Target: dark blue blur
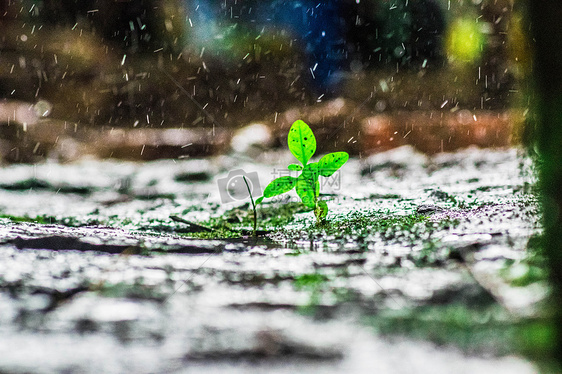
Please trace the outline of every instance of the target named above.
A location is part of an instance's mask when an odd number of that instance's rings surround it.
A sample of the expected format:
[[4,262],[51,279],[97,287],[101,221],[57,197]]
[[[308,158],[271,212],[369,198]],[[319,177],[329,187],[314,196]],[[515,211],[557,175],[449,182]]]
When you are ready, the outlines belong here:
[[265,17],[270,17],[270,23],[290,28],[301,42],[306,56],[310,74],[318,89],[324,93],[329,93],[338,82],[338,72],[344,68],[345,58],[345,39],[347,31],[342,18],[342,13],[339,8],[342,2],[333,0],[321,1],[299,1],[291,2],[277,0],[260,13]]
[[191,34],[196,38],[187,41],[206,48],[213,48],[226,30],[230,27],[236,27],[241,24],[246,28],[251,27],[257,36],[263,32],[278,33],[283,33],[296,40],[297,48],[301,48],[307,59],[308,73],[318,92],[327,93],[337,82],[337,72],[343,68],[345,57],[345,36],[347,32],[340,7],[343,2],[334,0],[314,1],[307,0],[291,1],[228,0],[224,1],[208,0],[187,0],[192,28]]
[[256,36],[264,32],[284,34],[295,40],[295,46],[304,56],[308,71],[302,73],[308,77],[313,89],[317,94],[329,96],[337,93],[342,76],[349,72],[352,61],[359,69],[379,67],[384,64],[391,66],[426,67],[439,61],[442,35],[445,26],[443,12],[435,0],[308,0],[292,1],[270,0],[185,0],[191,24],[191,38],[185,42],[209,49],[218,48],[217,43],[230,28],[242,27],[252,30]]

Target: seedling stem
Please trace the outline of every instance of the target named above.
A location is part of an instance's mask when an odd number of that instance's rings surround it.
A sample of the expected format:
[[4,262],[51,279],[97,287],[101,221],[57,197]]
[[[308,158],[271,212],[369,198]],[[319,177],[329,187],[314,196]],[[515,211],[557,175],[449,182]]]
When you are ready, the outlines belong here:
[[245,176],[243,176],[243,179],[246,185],[250,198],[253,210],[253,236],[256,237],[257,235],[257,217],[256,206],[247,180]]

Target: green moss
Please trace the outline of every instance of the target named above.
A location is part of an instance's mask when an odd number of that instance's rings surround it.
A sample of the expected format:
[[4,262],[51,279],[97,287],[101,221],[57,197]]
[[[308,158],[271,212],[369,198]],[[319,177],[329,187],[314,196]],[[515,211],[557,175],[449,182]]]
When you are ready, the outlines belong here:
[[48,189],[53,189],[52,185],[46,181],[35,178],[31,178],[29,179],[23,180],[10,184],[0,184],[0,188],[11,191],[23,191],[33,189],[31,190]]
[[139,278],[133,283],[124,283],[126,282],[112,283],[103,282],[96,284],[92,284],[90,287],[90,291],[99,293],[102,296],[110,298],[126,298],[137,299],[160,300],[165,300],[166,295],[161,292],[154,286],[145,285],[143,279]]
[[449,258],[455,257],[451,248],[447,247],[439,246],[438,241],[433,239],[428,239],[424,244],[420,251],[414,251],[408,254],[407,257],[410,260],[418,267],[435,266],[443,266]]
[[17,216],[4,214],[0,214],[0,218],[4,219],[8,219],[15,223],[31,223],[46,224],[50,224],[54,223],[52,217],[46,216],[42,216],[30,217],[26,215],[27,216]]
[[88,195],[92,193],[94,189],[93,187],[87,186],[81,186],[63,185],[59,185],[61,186],[56,186],[52,188],[58,193],[78,194],[79,195]]
[[6,214],[0,214],[0,218],[8,219],[15,223],[25,223],[48,224],[54,224],[63,225],[69,227],[79,227],[86,226],[105,225],[106,222],[99,220],[95,218],[79,218],[70,216],[68,217],[58,217],[47,215],[39,215],[34,217],[24,216],[17,216]]
[[[462,199],[457,196],[452,195],[446,192],[439,189],[433,190],[429,189],[425,191],[431,191],[430,196],[434,198],[442,203],[447,205],[451,207],[462,209],[469,209],[480,205],[476,198],[473,198],[472,201],[466,201]],[[469,199],[473,197],[473,194],[468,194],[467,197]],[[473,193],[479,189],[471,191]]]
[[366,317],[366,323],[375,328],[378,333],[390,336],[400,335],[415,339],[430,341],[439,345],[453,346],[471,354],[480,354],[500,356],[514,354],[525,355],[539,364],[545,370],[540,372],[555,372],[547,369],[551,363],[550,359],[556,338],[556,330],[550,318],[516,319],[496,303],[492,303],[476,307],[458,303],[445,305],[428,305],[410,309],[392,310],[385,310],[374,316]]
[[239,232],[230,230],[225,228],[219,228],[212,231],[208,231],[196,232],[181,234],[192,238],[207,239],[213,240],[214,239],[226,239],[239,238],[243,236],[243,234]]
[[528,264],[522,263],[518,265],[518,269],[522,271],[517,276],[510,278],[512,286],[520,287],[524,287],[534,283],[543,281],[546,282],[548,278],[548,273],[546,270],[546,268]]
[[[395,194],[370,194],[368,198],[369,200],[388,199],[401,199],[402,196]],[[408,199],[403,199],[406,200]]]
[[[445,230],[458,224],[458,221],[448,219],[438,222],[431,221],[428,217],[416,214],[404,215],[389,215],[374,211],[360,212],[353,211],[347,214],[333,217],[324,224],[320,226],[314,225],[308,228],[306,232],[310,235],[323,235],[338,238],[344,238],[360,241],[374,235],[380,236],[387,241],[395,240],[406,241],[411,241],[425,239],[433,232],[439,230]],[[280,230],[287,236],[299,236],[303,230],[299,229],[289,229],[285,230]]]
[[293,283],[294,287],[298,290],[307,289],[316,289],[327,282],[329,278],[325,275],[320,273],[308,273],[299,275],[294,278]]
[[93,226],[104,225],[105,222],[95,218],[81,218],[69,216],[67,217],[57,217],[45,215],[37,216],[37,223],[44,224],[56,224],[63,225],[69,227],[74,227]]
[[332,293],[333,290],[330,286],[330,279],[327,275],[317,272],[313,273],[308,273],[297,275],[293,281],[293,285],[296,290],[308,293],[308,303],[299,306],[298,310],[301,314],[308,315],[313,315],[317,313],[322,298],[325,293]]
[[135,195],[135,199],[143,201],[150,201],[158,199],[173,200],[176,198],[176,195],[172,193],[142,193],[144,194],[139,194]]
[[[251,230],[253,223],[253,213],[248,203],[244,206],[232,209],[226,212],[221,216],[217,216],[205,221],[196,223],[211,229],[213,231],[191,232],[186,232],[180,229],[175,229],[174,231],[193,238],[212,239],[235,238],[251,235]],[[274,230],[287,224],[293,221],[295,213],[305,212],[311,210],[300,203],[288,203],[284,204],[263,204],[258,207],[258,231],[269,230]]]
[[[295,214],[299,213],[312,211],[311,208],[308,208],[301,203],[289,202],[290,203],[270,204],[264,203],[260,204],[257,210],[258,216],[258,227],[275,229],[283,226],[293,221]],[[232,224],[249,227],[253,224],[253,219],[251,207],[247,204],[239,208],[235,208],[228,211],[222,217],[227,223]]]
[[407,231],[409,232],[416,231],[421,227],[425,227],[428,222],[428,218],[417,214],[405,215],[382,215],[377,212],[352,212],[346,215],[336,217],[324,224],[321,228],[326,234],[333,235],[345,235],[364,236],[368,234],[378,233],[382,233],[389,238],[399,235],[399,233]]
[[539,234],[530,237],[527,246],[526,257],[519,261],[507,261],[505,266],[500,273],[512,286],[520,287],[524,287],[537,282],[548,282],[549,273],[548,272],[548,265],[544,253],[544,236]]
[[519,327],[518,334],[519,349],[527,355],[536,359],[543,358],[547,358],[552,356],[552,350],[555,345],[556,337],[556,330],[552,320],[531,320]]
[[370,317],[366,320],[380,333],[386,335],[402,335],[421,340],[428,340],[439,345],[449,345],[457,347],[467,352],[474,353],[502,355],[513,353],[518,349],[517,340],[519,328],[501,307],[495,304],[479,308],[471,308],[462,304],[424,306],[412,309],[392,310],[385,310],[375,317]]
[[23,180],[10,184],[0,184],[0,189],[4,189],[10,191],[17,191],[40,190],[50,190],[59,193],[77,194],[82,195],[87,195],[93,192],[93,187],[89,186],[76,186],[64,184],[54,185],[44,180],[33,178],[29,179]]
[[297,250],[284,254],[287,256],[296,256],[294,257],[302,255],[303,253],[302,251],[298,251]]

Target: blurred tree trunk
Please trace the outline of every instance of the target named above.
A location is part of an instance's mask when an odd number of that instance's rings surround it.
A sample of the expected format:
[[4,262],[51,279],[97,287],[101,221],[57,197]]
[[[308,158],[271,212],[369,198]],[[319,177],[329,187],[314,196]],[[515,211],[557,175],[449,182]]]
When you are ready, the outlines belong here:
[[536,140],[540,157],[539,172],[544,215],[545,239],[545,253],[549,262],[551,277],[554,288],[553,298],[554,306],[557,310],[555,319],[556,333],[556,345],[554,349],[555,358],[562,364],[562,26],[562,0],[527,0],[528,16],[531,24],[534,52],[533,73],[535,92],[533,93],[536,119]]

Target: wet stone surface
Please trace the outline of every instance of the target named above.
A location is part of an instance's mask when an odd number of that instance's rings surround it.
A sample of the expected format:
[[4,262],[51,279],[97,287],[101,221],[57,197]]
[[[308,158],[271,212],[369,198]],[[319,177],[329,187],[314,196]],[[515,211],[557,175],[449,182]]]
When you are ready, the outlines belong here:
[[291,219],[274,221],[270,215],[280,202],[263,202],[260,221],[270,234],[260,237],[197,239],[187,224],[170,219],[170,215],[211,228],[224,216],[233,230],[250,229],[248,208],[243,201],[222,203],[217,181],[236,168],[258,173],[263,188],[291,155],[283,153],[264,154],[257,161],[239,156],[223,156],[208,160],[157,161],[143,164],[91,160],[65,165],[51,163],[5,167],[0,174],[0,373],[115,373],[130,372],[291,373],[298,371],[309,373],[535,373],[536,367],[517,353],[515,325],[541,313],[540,303],[549,290],[541,279],[521,285],[513,282],[525,274],[527,242],[540,232],[538,206],[530,190],[534,180],[529,159],[516,149],[490,151],[473,149],[427,157],[404,147],[362,159],[351,159],[337,179],[321,187],[331,210],[325,228],[314,227],[313,214],[296,208]]

